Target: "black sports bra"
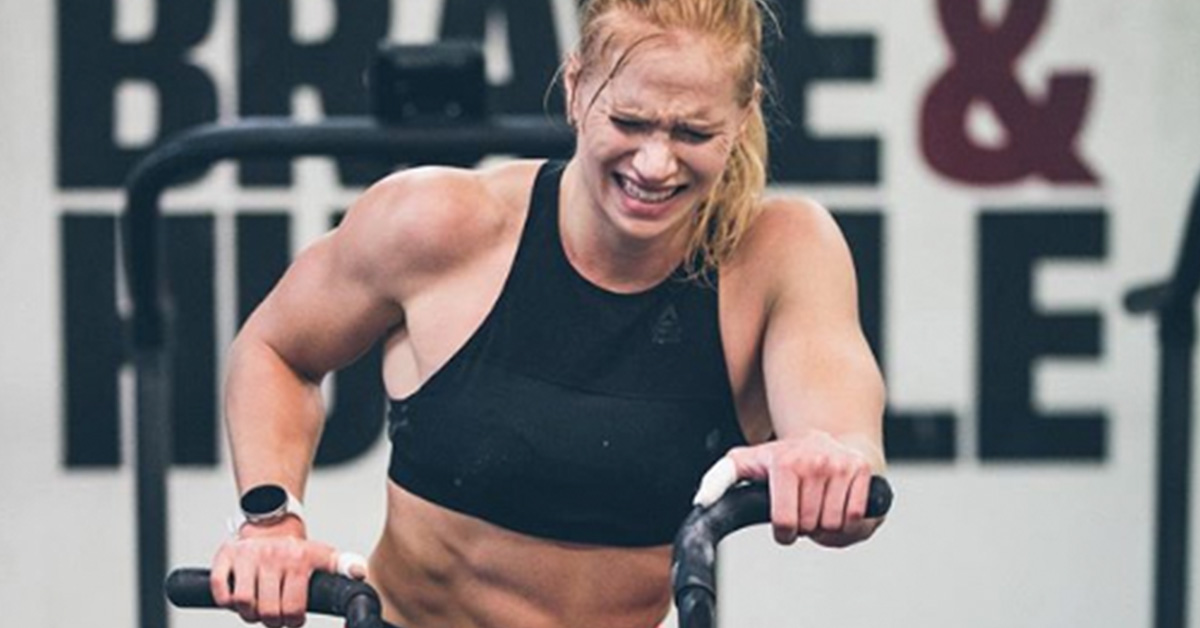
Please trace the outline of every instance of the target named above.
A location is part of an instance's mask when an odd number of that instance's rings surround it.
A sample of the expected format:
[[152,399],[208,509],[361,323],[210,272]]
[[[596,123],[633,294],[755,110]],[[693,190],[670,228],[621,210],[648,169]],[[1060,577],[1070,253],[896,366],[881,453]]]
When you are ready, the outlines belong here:
[[516,257],[497,303],[465,345],[411,396],[390,402],[388,424],[393,447],[388,477],[407,490],[437,504],[524,534],[564,541],[615,546],[649,546],[670,543],[704,471],[732,446],[745,444],[736,415],[721,343],[716,285],[686,279],[682,269],[652,289],[636,294],[615,294],[594,285],[577,273],[564,254],[557,225],[561,163],[546,163],[538,173]]

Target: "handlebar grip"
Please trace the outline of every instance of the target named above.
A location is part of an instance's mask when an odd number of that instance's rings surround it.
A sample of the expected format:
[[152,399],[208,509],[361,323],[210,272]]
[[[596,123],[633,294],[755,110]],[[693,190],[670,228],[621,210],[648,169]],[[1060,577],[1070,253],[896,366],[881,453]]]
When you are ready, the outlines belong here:
[[880,518],[886,515],[890,510],[894,496],[890,483],[884,478],[880,476],[872,476],[870,483],[865,516],[868,518]]
[[[768,486],[761,481],[735,486],[708,508],[697,506],[688,516],[675,539],[672,564],[672,580],[675,599],[679,611],[680,627],[710,627],[715,625],[715,604],[716,594],[715,569],[716,547],[722,538],[742,528],[770,521],[770,499]],[[867,518],[878,518],[887,514],[891,507],[894,494],[888,481],[879,475],[870,479],[866,513]]]
[[[328,572],[314,572],[309,582],[307,612],[347,618],[347,628],[377,628],[382,626],[380,601],[377,594],[372,587],[364,582]],[[171,572],[164,585],[165,593],[173,605],[180,608],[217,608],[211,592],[210,570],[201,568],[182,568]]]
[[171,571],[165,583],[164,589],[169,601],[178,608],[213,608],[217,607],[212,595],[210,580],[210,570],[197,568],[182,568]]

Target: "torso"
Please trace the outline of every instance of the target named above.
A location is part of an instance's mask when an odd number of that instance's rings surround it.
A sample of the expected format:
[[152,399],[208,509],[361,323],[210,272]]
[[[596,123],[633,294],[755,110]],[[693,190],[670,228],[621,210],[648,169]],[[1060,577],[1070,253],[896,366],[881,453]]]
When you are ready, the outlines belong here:
[[[669,608],[669,546],[615,548],[548,540],[517,533],[442,507],[389,482],[388,516],[383,536],[372,557],[371,578],[384,597],[385,619],[412,628],[443,626],[473,627],[656,626]],[[525,220],[538,162],[517,162],[479,173],[477,203],[468,219],[478,222],[461,231],[471,237],[471,252],[460,264],[403,301],[406,323],[387,339],[384,366],[385,387],[392,398],[408,397],[452,358],[486,318],[499,297],[515,256]],[[770,434],[761,369],[761,340],[767,312],[765,273],[746,255],[723,268],[719,280],[720,335],[738,419],[747,441],[761,441]]]

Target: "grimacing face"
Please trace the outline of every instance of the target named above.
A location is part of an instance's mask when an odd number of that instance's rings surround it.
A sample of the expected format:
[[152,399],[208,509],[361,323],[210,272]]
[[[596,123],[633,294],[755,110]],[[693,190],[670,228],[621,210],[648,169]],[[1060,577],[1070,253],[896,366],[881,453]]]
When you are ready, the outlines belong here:
[[670,239],[688,225],[690,217],[722,175],[734,145],[748,118],[751,106],[738,104],[736,68],[725,51],[704,37],[684,31],[655,29],[621,16],[611,28],[639,28],[646,33],[633,39],[623,64],[606,84],[611,65],[625,50],[614,53],[613,58],[593,61],[595,67],[584,69],[579,58],[569,60],[565,79],[569,114],[577,129],[576,159],[585,188],[602,225],[616,235],[642,240]]

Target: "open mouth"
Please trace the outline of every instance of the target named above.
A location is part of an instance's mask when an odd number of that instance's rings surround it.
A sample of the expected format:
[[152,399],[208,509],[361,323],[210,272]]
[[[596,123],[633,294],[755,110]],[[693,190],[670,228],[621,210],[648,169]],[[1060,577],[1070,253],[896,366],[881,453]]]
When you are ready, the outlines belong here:
[[614,174],[613,177],[617,184],[627,196],[634,200],[642,203],[653,204],[663,203],[678,195],[688,186],[684,185],[661,188],[649,188],[641,186],[630,179],[619,174]]

